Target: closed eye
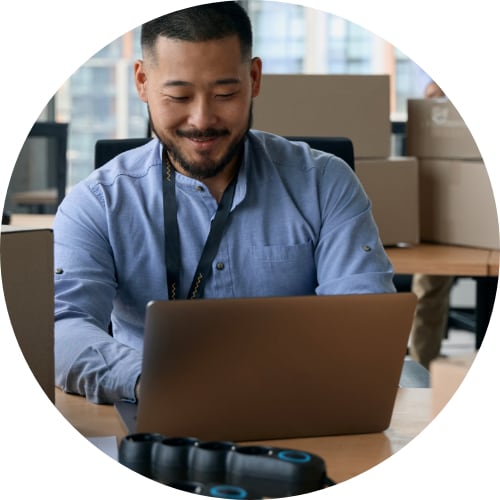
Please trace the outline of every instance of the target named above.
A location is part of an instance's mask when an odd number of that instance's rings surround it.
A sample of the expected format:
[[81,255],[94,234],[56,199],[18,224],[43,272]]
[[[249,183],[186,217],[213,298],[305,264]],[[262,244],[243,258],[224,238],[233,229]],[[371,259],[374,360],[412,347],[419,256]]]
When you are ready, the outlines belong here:
[[222,93],[216,94],[215,97],[217,99],[229,99],[237,95],[238,93],[238,91],[233,91],[235,92]]
[[190,98],[187,96],[179,96],[167,95],[167,98],[175,102],[184,102],[188,100]]

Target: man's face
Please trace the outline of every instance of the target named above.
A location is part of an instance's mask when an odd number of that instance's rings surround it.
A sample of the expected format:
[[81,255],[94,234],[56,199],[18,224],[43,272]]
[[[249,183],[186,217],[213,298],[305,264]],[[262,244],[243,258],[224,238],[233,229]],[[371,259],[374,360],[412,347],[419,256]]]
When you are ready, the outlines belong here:
[[197,178],[207,178],[216,175],[225,168],[236,163],[240,145],[244,138],[250,123],[252,98],[259,94],[261,71],[261,61],[257,58],[251,60],[242,60],[239,41],[236,35],[221,39],[204,42],[188,42],[162,37],[157,38],[154,54],[146,54],[144,61],[138,61],[135,66],[136,85],[140,98],[147,103],[154,132],[167,148],[175,167],[180,171]]

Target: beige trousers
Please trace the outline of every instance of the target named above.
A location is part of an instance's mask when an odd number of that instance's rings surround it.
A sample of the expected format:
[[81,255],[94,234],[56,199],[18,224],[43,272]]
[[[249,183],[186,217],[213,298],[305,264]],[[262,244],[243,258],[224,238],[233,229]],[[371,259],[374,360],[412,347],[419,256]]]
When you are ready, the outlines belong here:
[[446,331],[448,318],[450,291],[454,281],[454,276],[449,276],[414,274],[412,281],[412,290],[416,295],[418,299],[410,336],[410,356],[425,367],[429,368],[429,363],[440,354],[441,344]]

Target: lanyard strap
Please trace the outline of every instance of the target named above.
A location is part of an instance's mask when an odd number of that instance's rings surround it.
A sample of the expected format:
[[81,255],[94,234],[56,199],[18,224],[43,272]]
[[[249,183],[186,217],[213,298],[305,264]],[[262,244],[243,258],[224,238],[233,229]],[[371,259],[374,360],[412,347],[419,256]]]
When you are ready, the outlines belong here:
[[[163,147],[163,200],[165,235],[165,261],[167,273],[168,296],[170,300],[176,300],[179,287],[180,261],[180,242],[177,215],[177,207],[175,189],[175,172],[168,158],[167,149]],[[226,189],[220,202],[216,213],[211,223],[210,231],[204,246],[201,257],[194,274],[187,298],[192,299],[202,298],[206,282],[212,270],[212,264],[218,249],[227,220],[229,216],[234,196],[237,176],[236,174]]]

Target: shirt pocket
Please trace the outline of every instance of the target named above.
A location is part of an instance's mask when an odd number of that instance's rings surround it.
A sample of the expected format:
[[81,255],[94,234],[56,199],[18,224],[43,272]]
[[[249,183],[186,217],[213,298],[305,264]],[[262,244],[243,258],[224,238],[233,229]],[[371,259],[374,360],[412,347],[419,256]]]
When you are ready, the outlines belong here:
[[252,246],[251,252],[253,279],[259,286],[261,293],[272,295],[293,295],[314,293],[316,282],[316,276],[313,245],[310,241],[305,243],[290,245]]

